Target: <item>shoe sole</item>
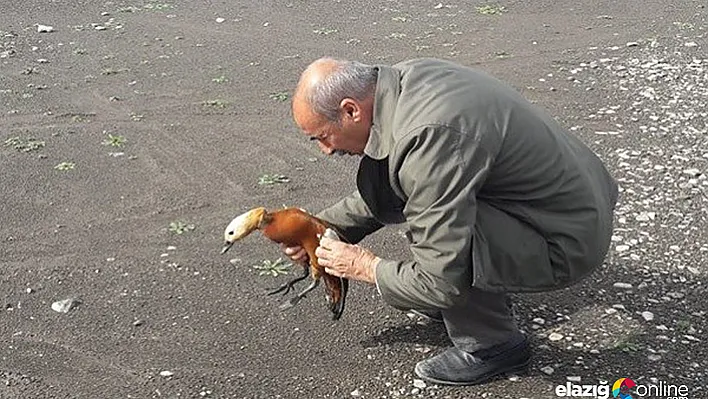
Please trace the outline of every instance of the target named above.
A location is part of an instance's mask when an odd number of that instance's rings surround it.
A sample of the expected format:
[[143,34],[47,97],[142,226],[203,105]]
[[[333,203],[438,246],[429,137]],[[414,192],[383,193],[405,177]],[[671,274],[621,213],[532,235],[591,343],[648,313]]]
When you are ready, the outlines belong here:
[[414,371],[419,378],[431,383],[443,385],[460,386],[479,385],[490,381],[501,376],[511,375],[527,371],[529,364],[530,366],[531,359],[529,359],[522,364],[514,366],[508,369],[503,370],[488,376],[471,381],[464,381],[464,382],[440,380],[430,377],[420,375],[416,367]]

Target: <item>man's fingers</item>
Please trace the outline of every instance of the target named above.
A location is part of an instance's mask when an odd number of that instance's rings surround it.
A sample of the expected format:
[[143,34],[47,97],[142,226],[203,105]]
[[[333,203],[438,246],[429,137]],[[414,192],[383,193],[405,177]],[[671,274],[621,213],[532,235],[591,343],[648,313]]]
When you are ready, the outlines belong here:
[[322,236],[319,241],[319,246],[321,247],[325,247],[330,248],[326,245],[333,241],[329,238],[325,236]]
[[334,270],[329,268],[325,268],[325,272],[336,277],[342,277],[343,275]]
[[329,251],[321,246],[318,246],[315,251],[315,255],[319,258],[317,259],[321,259],[327,256],[327,254]]

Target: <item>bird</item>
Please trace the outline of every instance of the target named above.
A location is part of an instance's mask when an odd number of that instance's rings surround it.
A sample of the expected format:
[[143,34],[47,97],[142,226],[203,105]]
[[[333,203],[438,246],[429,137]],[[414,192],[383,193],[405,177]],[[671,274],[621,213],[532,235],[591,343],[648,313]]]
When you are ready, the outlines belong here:
[[304,274],[287,282],[267,294],[271,295],[281,292],[285,295],[292,289],[295,284],[309,277],[313,280],[304,290],[279,307],[284,310],[295,306],[298,302],[319,285],[320,280],[324,280],[324,285],[328,306],[333,315],[332,320],[339,320],[344,310],[349,281],[345,278],[333,276],[325,272],[324,267],[319,266],[315,251],[322,236],[342,241],[341,235],[337,233],[335,227],[300,208],[288,207],[270,212],[264,207],[257,207],[237,216],[229,223],[224,232],[225,245],[220,253],[225,253],[233,246],[235,242],[244,238],[256,230],[260,230],[262,234],[274,242],[284,244],[289,247],[298,246],[303,247],[309,258],[309,264],[302,262]]

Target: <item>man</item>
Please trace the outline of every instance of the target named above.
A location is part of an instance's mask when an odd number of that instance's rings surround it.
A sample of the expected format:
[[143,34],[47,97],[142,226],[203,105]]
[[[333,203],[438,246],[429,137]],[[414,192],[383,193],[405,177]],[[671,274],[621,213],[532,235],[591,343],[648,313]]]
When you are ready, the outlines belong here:
[[[616,182],[589,148],[505,84],[481,72],[443,60],[417,59],[390,66],[372,66],[324,57],[312,63],[302,74],[292,102],[294,121],[326,154],[347,153],[361,156],[355,193],[317,215],[338,227],[349,242],[355,243],[387,224],[407,223],[413,260],[407,262],[382,258],[359,246],[323,238],[315,254],[328,273],[376,285],[383,300],[400,310],[415,310],[442,318],[454,346],[434,357],[417,363],[415,374],[432,383],[459,385],[481,384],[499,375],[524,370],[531,359],[527,340],[514,323],[507,292],[538,292],[568,287],[591,273],[602,263],[608,249],[617,194]],[[307,257],[302,248],[284,248],[285,253],[296,261]]]

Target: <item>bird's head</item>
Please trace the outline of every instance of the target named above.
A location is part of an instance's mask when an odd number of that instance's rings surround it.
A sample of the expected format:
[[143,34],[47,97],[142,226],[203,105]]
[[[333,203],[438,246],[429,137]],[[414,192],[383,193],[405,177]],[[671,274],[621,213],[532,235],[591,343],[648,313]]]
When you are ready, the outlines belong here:
[[260,207],[251,210],[238,216],[231,221],[225,230],[224,235],[225,241],[225,245],[222,250],[222,254],[229,250],[230,247],[237,241],[245,237],[255,230],[259,228],[262,221],[267,212],[265,208]]

